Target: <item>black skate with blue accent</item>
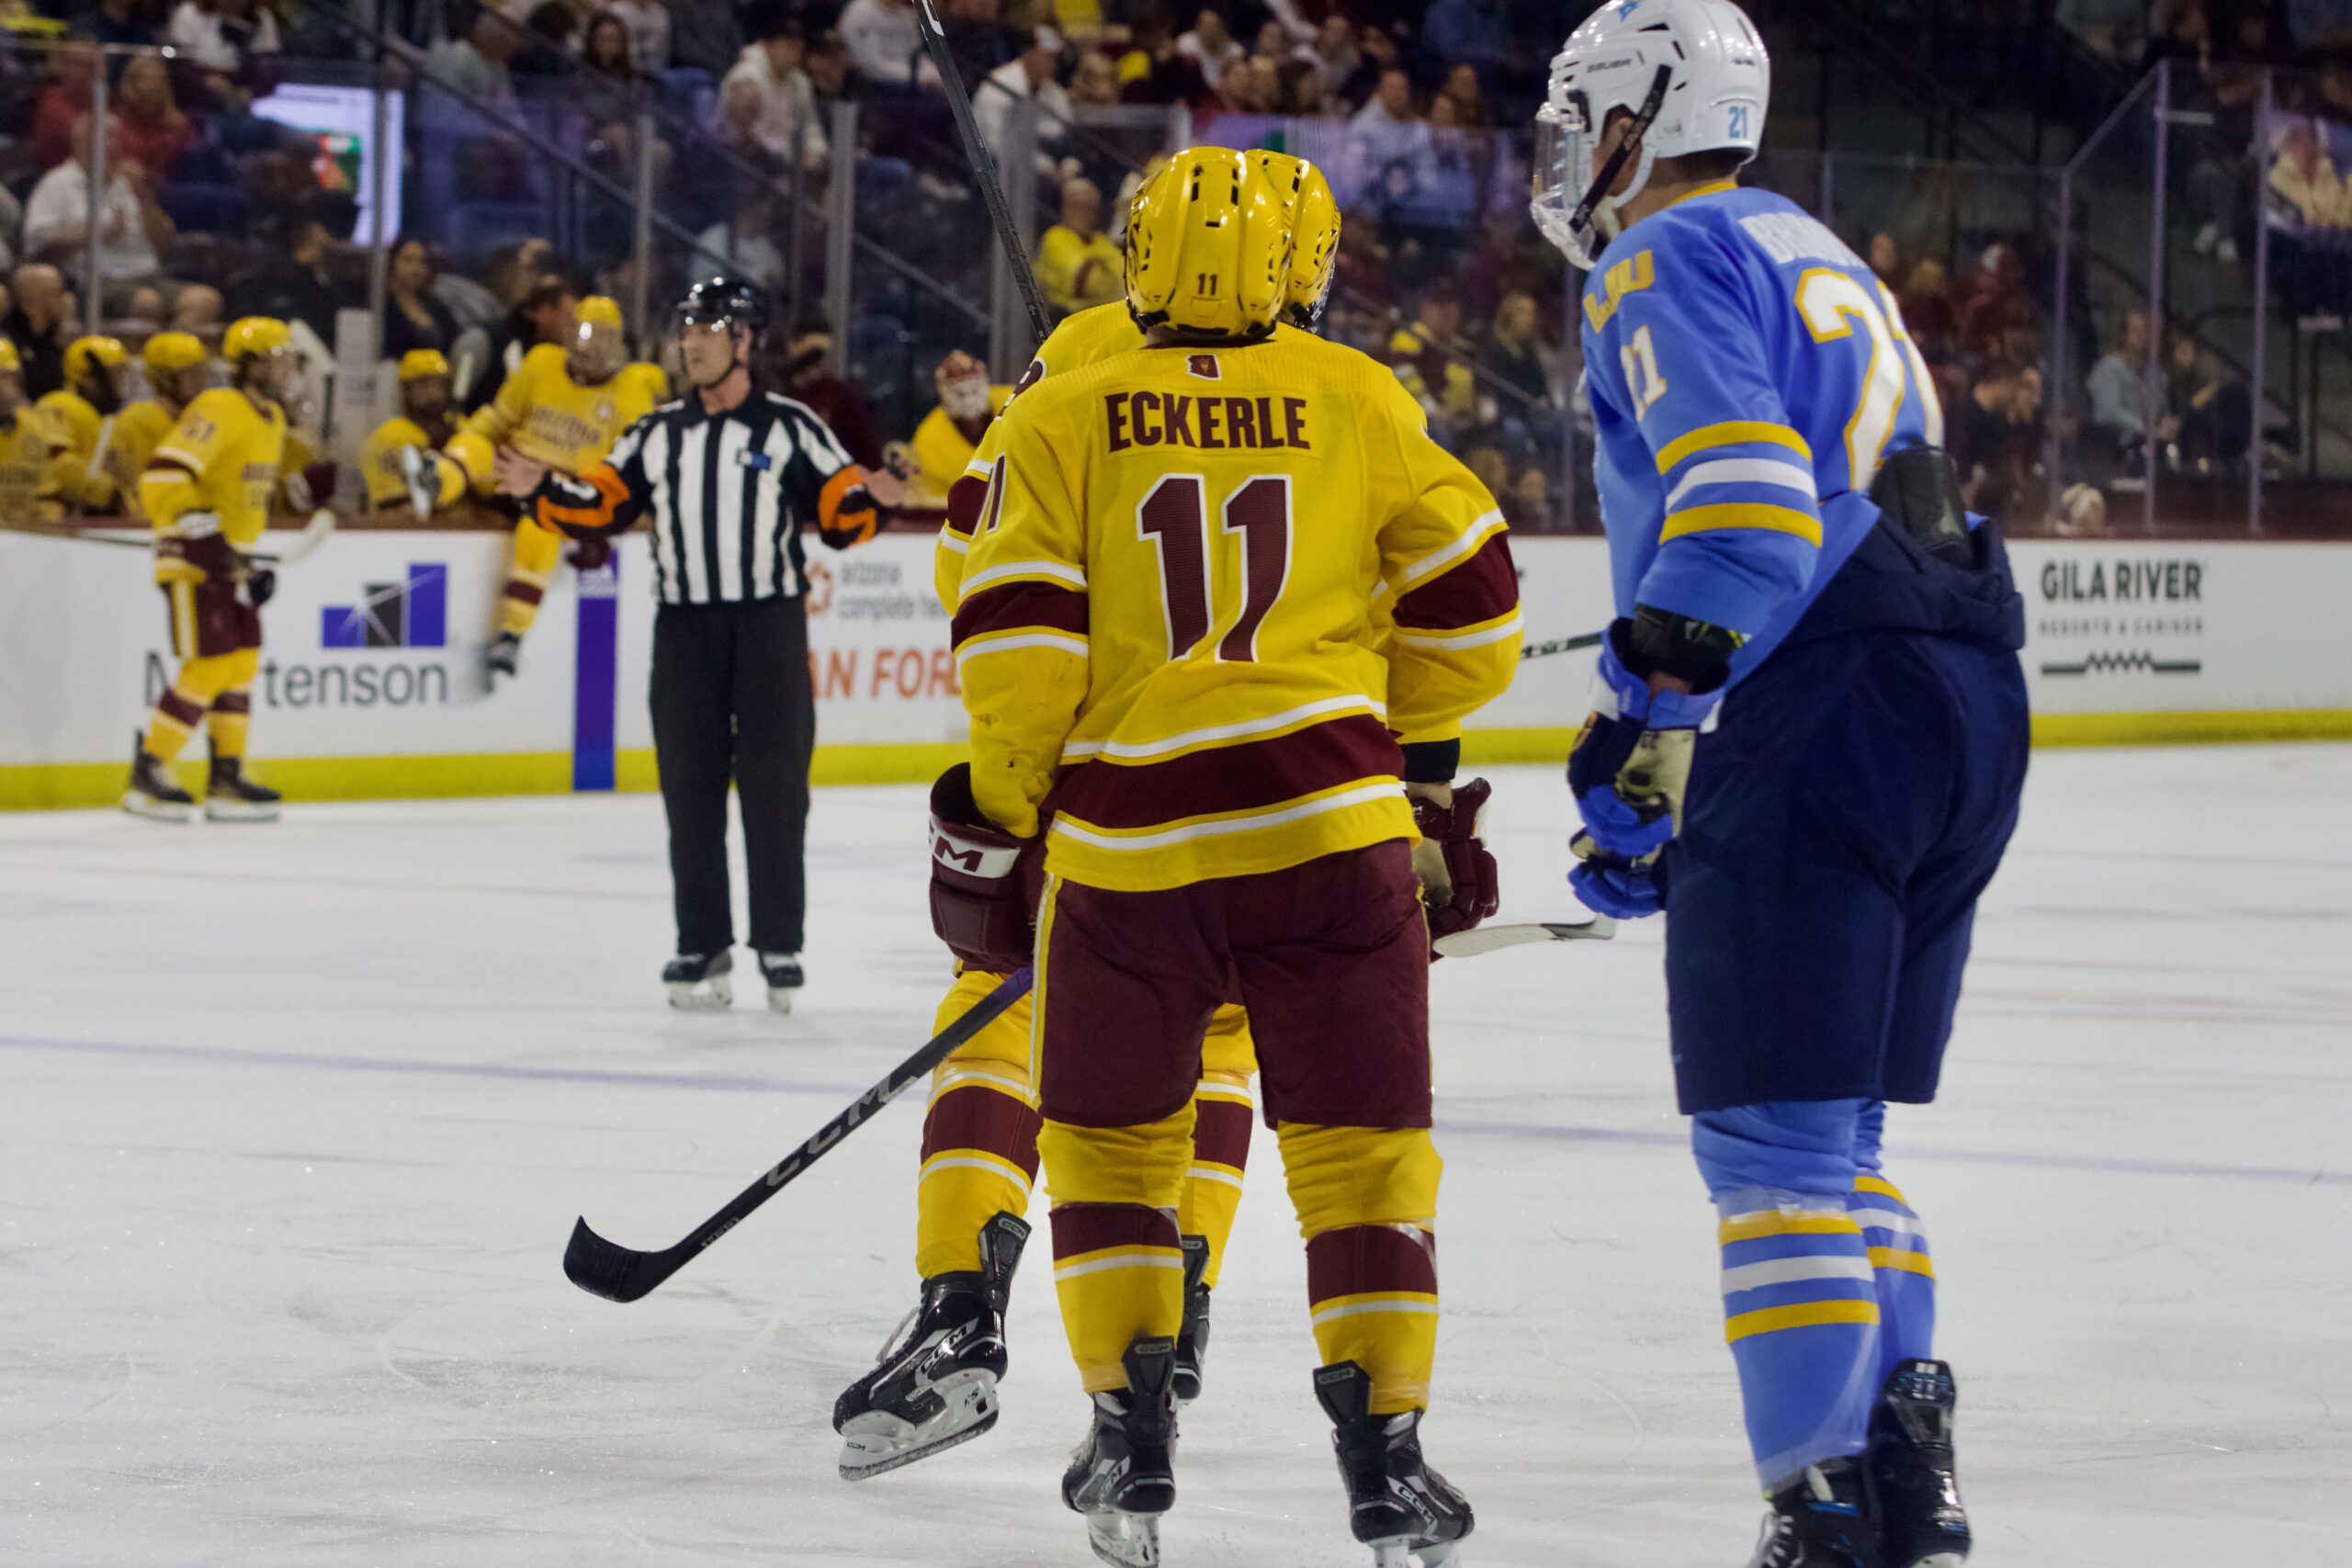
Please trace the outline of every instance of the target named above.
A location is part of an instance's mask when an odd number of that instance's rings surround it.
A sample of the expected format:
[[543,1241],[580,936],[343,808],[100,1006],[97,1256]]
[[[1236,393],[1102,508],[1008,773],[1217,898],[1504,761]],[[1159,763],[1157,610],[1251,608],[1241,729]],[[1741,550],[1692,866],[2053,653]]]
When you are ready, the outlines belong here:
[[1953,1437],[1956,1384],[1947,1362],[1917,1359],[1900,1363],[1891,1371],[1871,1419],[1866,1472],[1872,1512],[1879,1528],[1884,1568],[1960,1568],[1973,1546],[1969,1521],[1957,1487]]
[[1812,1466],[1771,1495],[1760,1539],[1747,1568],[1884,1568],[1868,1510],[1864,1474],[1859,1460],[1837,1460]]

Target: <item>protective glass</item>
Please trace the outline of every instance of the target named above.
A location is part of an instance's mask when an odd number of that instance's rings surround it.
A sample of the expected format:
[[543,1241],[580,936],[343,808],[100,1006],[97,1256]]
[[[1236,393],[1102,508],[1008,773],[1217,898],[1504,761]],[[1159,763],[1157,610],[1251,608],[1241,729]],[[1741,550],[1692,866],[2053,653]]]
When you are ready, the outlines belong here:
[[1589,99],[1580,90],[1566,94],[1567,107],[1549,103],[1537,112],[1532,176],[1531,219],[1541,233],[1579,268],[1589,269],[1605,242],[1589,216],[1580,224],[1575,217],[1592,182],[1593,137]]

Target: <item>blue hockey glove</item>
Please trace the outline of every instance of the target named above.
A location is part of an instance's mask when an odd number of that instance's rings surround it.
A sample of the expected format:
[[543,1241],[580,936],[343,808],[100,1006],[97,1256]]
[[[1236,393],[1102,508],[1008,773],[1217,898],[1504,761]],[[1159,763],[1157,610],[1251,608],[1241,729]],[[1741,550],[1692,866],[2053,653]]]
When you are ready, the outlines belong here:
[[1622,919],[1637,919],[1660,912],[1664,903],[1664,890],[1657,877],[1658,859],[1655,854],[1635,862],[1599,850],[1588,834],[1579,833],[1571,842],[1571,852],[1579,858],[1568,879],[1576,897],[1598,913]]
[[1622,619],[1611,625],[1596,669],[1592,709],[1572,749],[1567,766],[1567,780],[1590,840],[1599,851],[1631,863],[1657,852],[1677,832],[1698,730],[1719,701],[1720,677],[1704,693],[1649,692],[1646,676],[1629,668],[1628,655],[1638,658],[1635,623]]

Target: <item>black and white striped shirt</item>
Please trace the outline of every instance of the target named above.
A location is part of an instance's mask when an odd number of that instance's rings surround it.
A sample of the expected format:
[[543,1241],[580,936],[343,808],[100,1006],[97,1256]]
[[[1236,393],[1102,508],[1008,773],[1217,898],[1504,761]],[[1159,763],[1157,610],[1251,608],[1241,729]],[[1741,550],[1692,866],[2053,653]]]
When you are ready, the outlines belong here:
[[645,415],[621,435],[605,462],[576,478],[550,472],[534,498],[540,522],[579,536],[618,533],[645,516],[652,533],[656,596],[664,604],[707,604],[801,595],[807,583],[802,526],[813,524],[829,545],[843,548],[872,537],[881,511],[865,487],[865,475],[820,417],[801,402],[756,390],[741,403],[718,414],[707,412],[697,396],[665,404]]

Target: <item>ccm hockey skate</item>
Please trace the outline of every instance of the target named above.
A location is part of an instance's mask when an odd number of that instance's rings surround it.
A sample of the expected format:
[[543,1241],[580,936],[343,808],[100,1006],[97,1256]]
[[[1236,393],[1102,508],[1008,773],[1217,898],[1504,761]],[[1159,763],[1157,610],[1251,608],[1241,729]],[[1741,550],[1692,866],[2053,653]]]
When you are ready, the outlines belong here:
[[1771,1495],[1761,1535],[1747,1568],[1882,1568],[1874,1531],[1867,1516],[1864,1480],[1860,1461],[1837,1460],[1812,1466]]
[[128,784],[121,803],[124,811],[153,820],[182,822],[192,820],[196,804],[194,797],[174,782],[162,761],[144,749],[143,739],[134,739],[134,757]]
[[1159,1568],[1159,1521],[1175,1501],[1172,1458],[1176,1437],[1176,1410],[1172,1389],[1176,1348],[1170,1338],[1136,1339],[1124,1355],[1128,1388],[1094,1393],[1091,1429],[1074,1453],[1061,1487],[1066,1504],[1085,1518],[1091,1548],[1099,1559],[1115,1568]]
[[723,950],[714,954],[679,953],[665,964],[662,975],[671,1008],[683,1011],[723,1011],[731,1006],[731,953]]
[[1901,1362],[1891,1371],[1871,1420],[1866,1471],[1871,1510],[1879,1528],[1884,1568],[1959,1568],[1969,1553],[1973,1539],[1956,1483],[1952,1429],[1956,1388],[1949,1365],[1939,1360],[1916,1359]]
[[1373,1550],[1374,1568],[1441,1568],[1455,1560],[1458,1543],[1473,1530],[1476,1519],[1466,1497],[1426,1464],[1418,1438],[1419,1410],[1381,1416],[1368,1412],[1373,1382],[1359,1363],[1350,1360],[1317,1368],[1315,1376],[1317,1398],[1334,1426],[1334,1448],[1351,1506],[1351,1527],[1356,1539]]
[[876,1367],[839,1396],[832,1423],[844,1440],[839,1472],[849,1481],[868,1479],[977,1438],[993,1427],[1001,1410],[997,1387],[1008,1366],[1003,1321],[1012,1275],[1031,1228],[1016,1216],[1001,1211],[981,1229],[981,1271],[941,1274],[924,1281],[922,1303],[885,1348]]
[[243,773],[241,758],[212,756],[203,810],[208,820],[222,822],[265,822],[277,819],[283,797],[279,792],[251,781]]
[[1203,1387],[1204,1363],[1209,1337],[1210,1288],[1204,1282],[1208,1258],[1208,1238],[1199,1235],[1184,1235],[1179,1241],[1182,1252],[1185,1296],[1181,1332],[1177,1340],[1173,1392],[1178,1404],[1188,1404],[1199,1398]]

